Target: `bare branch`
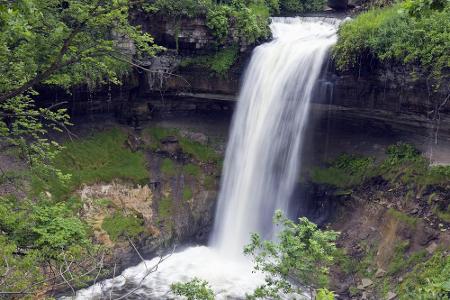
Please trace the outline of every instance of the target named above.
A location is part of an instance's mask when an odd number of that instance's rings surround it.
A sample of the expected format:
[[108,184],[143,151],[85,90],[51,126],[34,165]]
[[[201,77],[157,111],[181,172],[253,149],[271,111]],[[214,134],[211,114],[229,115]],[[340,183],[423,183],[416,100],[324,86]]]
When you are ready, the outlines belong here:
[[[161,256],[156,264],[149,269],[147,271],[140,281],[136,287],[124,295],[120,296],[120,297],[115,299],[115,300],[119,300],[124,299],[135,292],[136,291],[141,288],[142,285],[146,278],[152,273],[157,271],[160,264],[170,257],[174,252],[176,248],[175,245],[171,253],[165,256]],[[142,257],[140,254],[138,255],[141,257]]]
[[104,264],[103,261],[104,263],[104,253],[102,253],[102,256],[100,262],[100,267],[98,272],[94,280],[94,284],[95,284],[103,268]]
[[0,277],[3,278],[1,282],[0,281],[0,286],[3,285],[6,280],[6,278],[8,275],[11,269],[10,267],[6,256],[4,256],[4,260],[6,265],[6,269],[5,273],[1,276]]
[[148,269],[148,267],[145,260],[135,246],[131,239],[127,236],[127,238],[129,242],[132,246],[135,251],[138,255],[142,262],[143,262],[146,269],[147,271]]
[[[113,288],[114,290],[114,285],[112,285],[109,295],[109,299],[111,300],[112,296]],[[115,277],[116,267],[116,262],[114,263],[113,276],[113,281]]]
[[[62,266],[63,268],[62,264],[59,269],[60,275],[63,279],[65,283],[69,286],[72,291],[72,294],[75,295],[76,293],[73,287],[65,277],[63,273],[62,272]],[[69,270],[70,269],[70,265],[69,265],[66,270]],[[70,270],[69,273],[70,275]],[[73,280],[73,277],[72,278]]]

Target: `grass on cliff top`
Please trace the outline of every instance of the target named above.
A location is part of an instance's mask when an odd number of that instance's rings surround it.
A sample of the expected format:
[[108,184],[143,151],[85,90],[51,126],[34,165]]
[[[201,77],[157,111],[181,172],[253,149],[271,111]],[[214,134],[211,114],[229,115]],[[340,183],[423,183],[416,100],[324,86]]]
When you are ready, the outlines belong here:
[[127,138],[126,133],[118,128],[96,133],[88,137],[79,139],[69,142],[63,144],[64,148],[57,156],[54,161],[54,166],[66,174],[71,174],[71,178],[67,184],[63,185],[56,178],[38,177],[33,178],[32,187],[34,192],[49,191],[54,197],[59,198],[66,196],[83,184],[89,184],[97,182],[107,182],[117,178],[129,180],[139,183],[143,183],[147,180],[149,175],[146,166],[145,155],[141,152],[133,152],[124,145]]
[[179,129],[173,128],[150,127],[145,129],[143,133],[145,137],[149,137],[149,145],[150,149],[154,151],[160,149],[162,146],[160,140],[170,136],[175,136],[178,140],[181,148],[183,152],[190,155],[197,160],[203,162],[211,162],[218,163],[220,159],[219,155],[216,152],[212,147],[208,145],[204,145],[198,142],[189,139],[180,135]]
[[328,164],[326,168],[314,168],[311,173],[311,178],[313,182],[330,185],[342,189],[349,188],[361,184],[367,179],[379,176],[392,183],[399,183],[411,186],[423,187],[429,185],[434,185],[447,184],[450,180],[450,166],[430,166],[428,162],[413,146],[403,143],[389,146],[386,151],[387,157],[384,161],[376,164],[374,159],[369,157],[355,156],[344,154]]
[[[420,72],[415,77],[429,77],[437,86],[449,79],[448,69],[450,60],[450,40],[448,36],[450,29],[450,1],[405,1],[402,3],[398,3],[390,7],[370,10],[360,14],[351,21],[343,23],[339,30],[339,38],[334,50],[334,56],[337,67],[342,70],[351,70],[358,72],[362,68],[372,65],[377,66],[377,61],[386,64],[396,64],[409,66],[416,72]],[[438,6],[442,4],[441,9],[432,8],[433,4]]]

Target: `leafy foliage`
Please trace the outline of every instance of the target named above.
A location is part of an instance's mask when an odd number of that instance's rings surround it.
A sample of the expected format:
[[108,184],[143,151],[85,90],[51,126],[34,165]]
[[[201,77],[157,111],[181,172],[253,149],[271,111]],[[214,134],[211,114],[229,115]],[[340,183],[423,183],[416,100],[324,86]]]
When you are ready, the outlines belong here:
[[[442,9],[435,10],[433,4],[442,1],[427,1],[414,0],[405,2],[406,11],[399,5],[382,9],[374,9],[360,15],[353,20],[343,24],[339,30],[339,39],[334,49],[334,55],[338,69],[344,70],[357,70],[373,58],[383,63],[404,64],[414,67],[419,66],[418,71],[433,79],[436,87],[449,76],[448,71],[450,64],[450,40],[448,34],[450,30],[450,20],[448,16],[450,12],[450,3],[442,4]],[[415,8],[416,3],[421,7],[417,9],[425,13],[419,13]],[[421,6],[430,5],[430,9],[425,9]]]
[[353,185],[362,183],[370,174],[370,168],[374,165],[374,160],[371,158],[343,154],[334,161],[332,162],[330,167],[325,169],[318,168],[314,169],[311,175],[313,181],[319,183],[324,183],[344,188],[349,187]]
[[59,130],[69,124],[66,110],[56,107],[46,108],[37,107],[32,99],[37,93],[33,88],[40,83],[67,88],[78,84],[86,84],[90,87],[106,82],[119,83],[120,78],[129,68],[128,61],[132,59],[129,52],[121,46],[126,38],[133,41],[136,49],[136,56],[153,55],[162,48],[153,45],[153,39],[138,28],[129,24],[128,19],[129,0],[88,1],[70,0],[65,1],[45,0],[22,0],[18,1],[3,1],[0,8],[0,135],[10,145],[16,146],[20,155],[32,167],[32,171],[42,177],[58,177],[54,180],[62,182],[68,181],[70,175],[65,175],[52,163],[61,147],[54,141],[50,141],[46,135],[48,130]]
[[144,231],[143,220],[133,215],[126,216],[119,212],[115,212],[113,215],[105,218],[102,224],[102,228],[107,232],[112,241],[117,241],[120,237],[124,237],[135,238]]
[[186,58],[181,62],[181,66],[184,67],[192,65],[197,65],[206,68],[219,75],[224,76],[228,73],[229,70],[235,62],[238,56],[238,51],[237,47],[232,47],[223,49],[212,55],[198,56],[190,58]]
[[282,12],[289,13],[299,13],[317,11],[323,10],[325,3],[325,1],[321,0],[280,0],[280,7]]
[[[120,83],[121,76],[128,71],[133,54],[138,57],[151,56],[163,48],[154,45],[152,37],[129,23],[129,0],[19,0],[15,1],[0,1],[0,135],[3,145],[12,146],[22,160],[28,163],[32,179],[33,192],[21,199],[10,197],[0,197],[0,251],[2,259],[0,266],[2,276],[0,283],[2,291],[34,293],[37,289],[46,289],[46,282],[35,283],[45,277],[42,272],[53,272],[57,270],[71,269],[70,279],[75,286],[82,280],[91,280],[85,275],[76,276],[95,248],[91,243],[88,228],[78,215],[79,203],[67,195],[83,182],[133,175],[132,179],[142,179],[143,157],[124,150],[120,140],[124,134],[115,134],[119,140],[103,139],[88,142],[67,144],[63,153],[61,146],[48,138],[47,131],[59,130],[70,124],[68,114],[56,104],[48,108],[43,108],[33,100],[38,93],[33,89],[40,84],[53,85],[65,88],[80,84],[87,84],[90,89],[105,82]],[[132,41],[134,45],[133,53],[123,47],[124,41]],[[133,164],[126,164],[128,160],[138,164],[137,174]],[[51,190],[51,195],[43,193]],[[24,193],[29,192],[25,186]]]
[[171,289],[174,294],[185,297],[188,300],[214,300],[214,294],[211,288],[207,282],[203,280],[197,279],[199,278],[195,278],[185,283],[175,283],[171,285]]
[[65,109],[59,109],[55,111],[45,108],[38,108],[30,96],[24,96],[22,95],[11,98],[0,104],[0,136],[6,145],[12,146],[18,156],[30,166],[32,173],[41,176],[55,176],[60,182],[64,183],[70,179],[70,175],[63,174],[59,169],[55,168],[52,162],[61,148],[56,142],[49,140],[46,134],[48,130],[52,130],[61,131],[59,127],[69,125],[68,116]]
[[301,289],[293,285],[292,281],[305,285],[321,288],[327,286],[329,268],[333,262],[336,251],[336,247],[334,242],[338,236],[338,232],[320,230],[317,226],[306,218],[300,218],[298,224],[288,219],[280,212],[280,211],[276,211],[274,218],[274,223],[283,226],[277,237],[278,242],[272,241],[265,241],[257,234],[253,234],[251,238],[251,243],[245,247],[244,253],[251,256],[254,260],[255,264],[255,270],[264,272],[266,275],[265,284],[255,290],[251,298],[264,298],[278,299],[281,293],[301,293]]
[[444,251],[437,251],[432,258],[422,263],[416,265],[413,271],[408,274],[400,285],[398,290],[399,294],[399,299],[449,299],[450,291],[450,256]]
[[192,17],[196,16],[200,14],[205,14],[210,6],[212,5],[212,0],[156,0],[152,3],[147,3],[142,7],[148,12],[153,13],[157,12],[174,17],[185,16]]
[[419,17],[423,15],[428,15],[433,12],[431,11],[438,10],[443,10],[448,2],[445,0],[408,0],[402,3],[402,7],[408,12],[408,14],[415,17]]
[[33,209],[31,221],[33,222],[32,231],[36,236],[35,243],[37,247],[46,248],[56,251],[72,246],[82,246],[89,243],[87,236],[87,229],[86,225],[82,223],[80,219],[72,215],[72,212],[65,204],[59,203],[55,205],[37,206]]
[[345,154],[339,157],[326,168],[314,168],[311,174],[311,179],[315,182],[328,184],[340,188],[348,188],[363,183],[364,180],[378,176],[380,176],[394,184],[399,183],[420,187],[421,186],[445,184],[450,180],[450,166],[430,166],[427,160],[411,145],[403,143],[398,144],[389,146],[386,152],[387,156],[385,160],[377,164],[373,158],[367,158],[356,156],[350,156]]
[[10,291],[15,292],[23,290],[32,293],[42,288],[42,284],[34,284],[46,278],[41,267],[45,263],[48,267],[57,268],[62,268],[67,261],[71,261],[74,267],[73,274],[78,275],[75,266],[85,260],[92,253],[98,250],[91,242],[87,224],[80,220],[69,203],[59,202],[54,202],[45,197],[38,198],[33,201],[26,199],[19,200],[14,197],[0,197],[0,253],[2,260],[0,264],[0,273],[4,274],[0,285],[2,291]]
[[[157,0],[152,4],[145,4],[143,7],[145,11],[152,13],[159,13],[173,17],[176,20],[182,17],[206,16],[207,21],[207,25],[215,37],[218,45],[225,45],[227,38],[232,39],[234,43],[241,43],[251,44],[261,39],[268,37],[270,32],[268,25],[269,11],[278,11],[278,0],[242,0],[222,1],[200,0]],[[232,36],[231,28],[235,29]]]
[[8,93],[25,85],[25,89],[9,98],[19,95],[41,81],[66,87],[87,82],[93,84],[106,78],[117,82],[119,76],[126,68],[120,57],[123,52],[117,40],[126,36],[134,41],[138,52],[142,54],[153,55],[161,48],[154,46],[151,36],[142,33],[140,29],[129,24],[128,19],[128,10],[129,4],[127,0],[108,1],[68,0],[63,2],[51,0],[21,0],[3,2],[0,11],[0,46],[0,94]]

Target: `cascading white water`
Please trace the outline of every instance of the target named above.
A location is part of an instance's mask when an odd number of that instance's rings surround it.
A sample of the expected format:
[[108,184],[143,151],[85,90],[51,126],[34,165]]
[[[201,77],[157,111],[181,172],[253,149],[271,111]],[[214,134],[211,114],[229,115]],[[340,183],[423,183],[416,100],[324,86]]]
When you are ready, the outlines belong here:
[[251,233],[256,232],[262,234],[267,238],[271,238],[274,232],[271,219],[275,210],[280,209],[286,212],[299,171],[299,155],[313,91],[329,49],[336,41],[336,32],[339,21],[334,19],[298,18],[274,18],[271,27],[275,39],[255,49],[245,77],[234,118],[225,161],[216,219],[210,247],[192,247],[173,255],[159,266],[158,270],[146,276],[147,267],[157,263],[157,258],[125,270],[120,277],[104,281],[77,293],[77,299],[99,299],[108,298],[117,299],[126,294],[135,287],[139,287],[133,294],[139,298],[151,299],[174,298],[170,291],[170,284],[181,281],[187,281],[195,277],[209,281],[218,299],[242,298],[263,282],[263,274],[252,274],[252,264],[242,256],[243,247],[248,241]]
[[305,22],[300,19],[286,18],[275,18],[271,26],[274,40],[255,49],[244,80],[244,84],[240,96],[226,155],[221,189],[212,243],[225,254],[235,254],[242,253],[243,246],[249,241],[250,234],[254,232],[262,233],[269,239],[273,232],[272,217],[276,208],[286,212],[299,171],[299,156],[304,129],[308,118],[309,107],[313,91],[329,49],[336,42],[336,27],[325,22]]

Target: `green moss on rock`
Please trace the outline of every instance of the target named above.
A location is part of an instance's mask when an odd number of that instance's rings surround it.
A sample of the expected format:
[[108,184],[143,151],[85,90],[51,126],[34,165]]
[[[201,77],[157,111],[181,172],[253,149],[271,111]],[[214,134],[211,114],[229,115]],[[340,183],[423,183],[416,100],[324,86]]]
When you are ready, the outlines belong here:
[[106,217],[103,221],[102,225],[102,229],[106,231],[112,241],[118,241],[120,237],[125,237],[136,238],[140,233],[144,232],[143,219],[137,217],[132,215],[126,216],[119,212],[115,212],[112,216]]

